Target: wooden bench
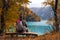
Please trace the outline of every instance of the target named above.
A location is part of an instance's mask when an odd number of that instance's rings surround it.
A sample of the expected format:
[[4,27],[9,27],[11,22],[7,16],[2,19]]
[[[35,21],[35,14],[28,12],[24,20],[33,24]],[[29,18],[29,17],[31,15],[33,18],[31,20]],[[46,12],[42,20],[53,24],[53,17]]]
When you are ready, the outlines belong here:
[[12,38],[14,35],[19,36],[17,35],[22,35],[31,36],[29,35],[34,36],[39,36],[35,33],[28,32],[20,33],[16,33],[18,32],[13,33],[9,32],[10,33],[5,33],[5,35],[10,35]]

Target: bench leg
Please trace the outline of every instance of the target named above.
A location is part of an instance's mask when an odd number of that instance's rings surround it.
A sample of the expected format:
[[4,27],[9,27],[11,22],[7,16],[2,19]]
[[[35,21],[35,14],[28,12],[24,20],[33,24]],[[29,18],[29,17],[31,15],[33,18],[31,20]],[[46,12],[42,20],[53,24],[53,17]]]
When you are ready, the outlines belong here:
[[15,36],[11,34],[11,37],[13,37]]
[[18,37],[18,34],[16,34],[16,37]]
[[27,38],[28,37],[31,36],[26,34]]

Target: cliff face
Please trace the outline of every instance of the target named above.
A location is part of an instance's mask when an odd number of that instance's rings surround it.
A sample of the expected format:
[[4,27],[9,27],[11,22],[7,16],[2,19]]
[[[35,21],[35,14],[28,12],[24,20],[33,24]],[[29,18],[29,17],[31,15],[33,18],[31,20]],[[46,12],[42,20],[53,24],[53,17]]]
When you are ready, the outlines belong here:
[[28,8],[26,7],[20,7],[19,11],[20,17],[22,14],[24,20],[25,19],[27,21],[40,21],[41,20],[40,17],[39,17]]

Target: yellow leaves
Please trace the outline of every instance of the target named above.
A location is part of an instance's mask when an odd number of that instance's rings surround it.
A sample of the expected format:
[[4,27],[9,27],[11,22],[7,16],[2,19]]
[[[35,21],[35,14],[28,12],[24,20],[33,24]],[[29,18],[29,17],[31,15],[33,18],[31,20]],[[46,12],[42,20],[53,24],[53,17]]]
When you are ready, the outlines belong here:
[[7,15],[6,13],[5,19],[6,21],[15,22],[17,22],[15,21],[19,18],[18,14],[19,16],[18,11],[19,10],[18,7],[14,6],[16,5],[11,5],[9,9],[8,10]]
[[60,0],[58,0],[58,2],[57,13],[60,14]]
[[[8,10],[5,10],[4,13],[4,17],[5,25],[8,26],[11,24],[14,24],[19,17],[19,11],[18,11],[20,7],[23,3],[28,3],[28,0],[7,0],[5,8],[7,7]],[[3,1],[1,0],[0,1],[0,16],[1,14],[1,13],[3,5]],[[9,5],[9,7],[6,6]],[[3,10],[4,10],[4,9],[3,8]]]
[[18,9],[17,7],[13,7],[13,6],[9,8],[7,13],[5,15],[5,21],[13,23],[11,22],[17,22],[15,21],[19,18]]
[[48,5],[54,6],[55,4],[54,0],[50,1],[52,0],[47,0],[47,2],[43,2],[43,4]]
[[19,17],[17,13],[18,12],[13,11],[15,12],[10,12],[6,15],[8,16],[5,16],[6,22],[8,20],[9,21],[13,21],[11,22],[17,21],[15,20],[19,18]]
[[57,14],[58,12],[60,15],[60,8],[58,8],[57,10]]
[[0,8],[0,16],[1,14],[2,8]]
[[57,1],[60,3],[60,0]]
[[23,3],[28,3],[29,0],[18,0],[16,1],[22,4]]
[[1,9],[3,5],[2,0],[0,0],[0,7]]
[[3,5],[2,0],[0,0],[0,14],[1,16],[2,7]]

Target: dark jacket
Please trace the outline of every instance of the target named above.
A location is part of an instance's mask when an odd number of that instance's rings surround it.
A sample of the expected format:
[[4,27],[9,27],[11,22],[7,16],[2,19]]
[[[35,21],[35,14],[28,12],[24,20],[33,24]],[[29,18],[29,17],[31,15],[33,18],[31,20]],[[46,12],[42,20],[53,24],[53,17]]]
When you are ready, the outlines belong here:
[[23,26],[27,27],[27,26],[26,22],[22,21]]

